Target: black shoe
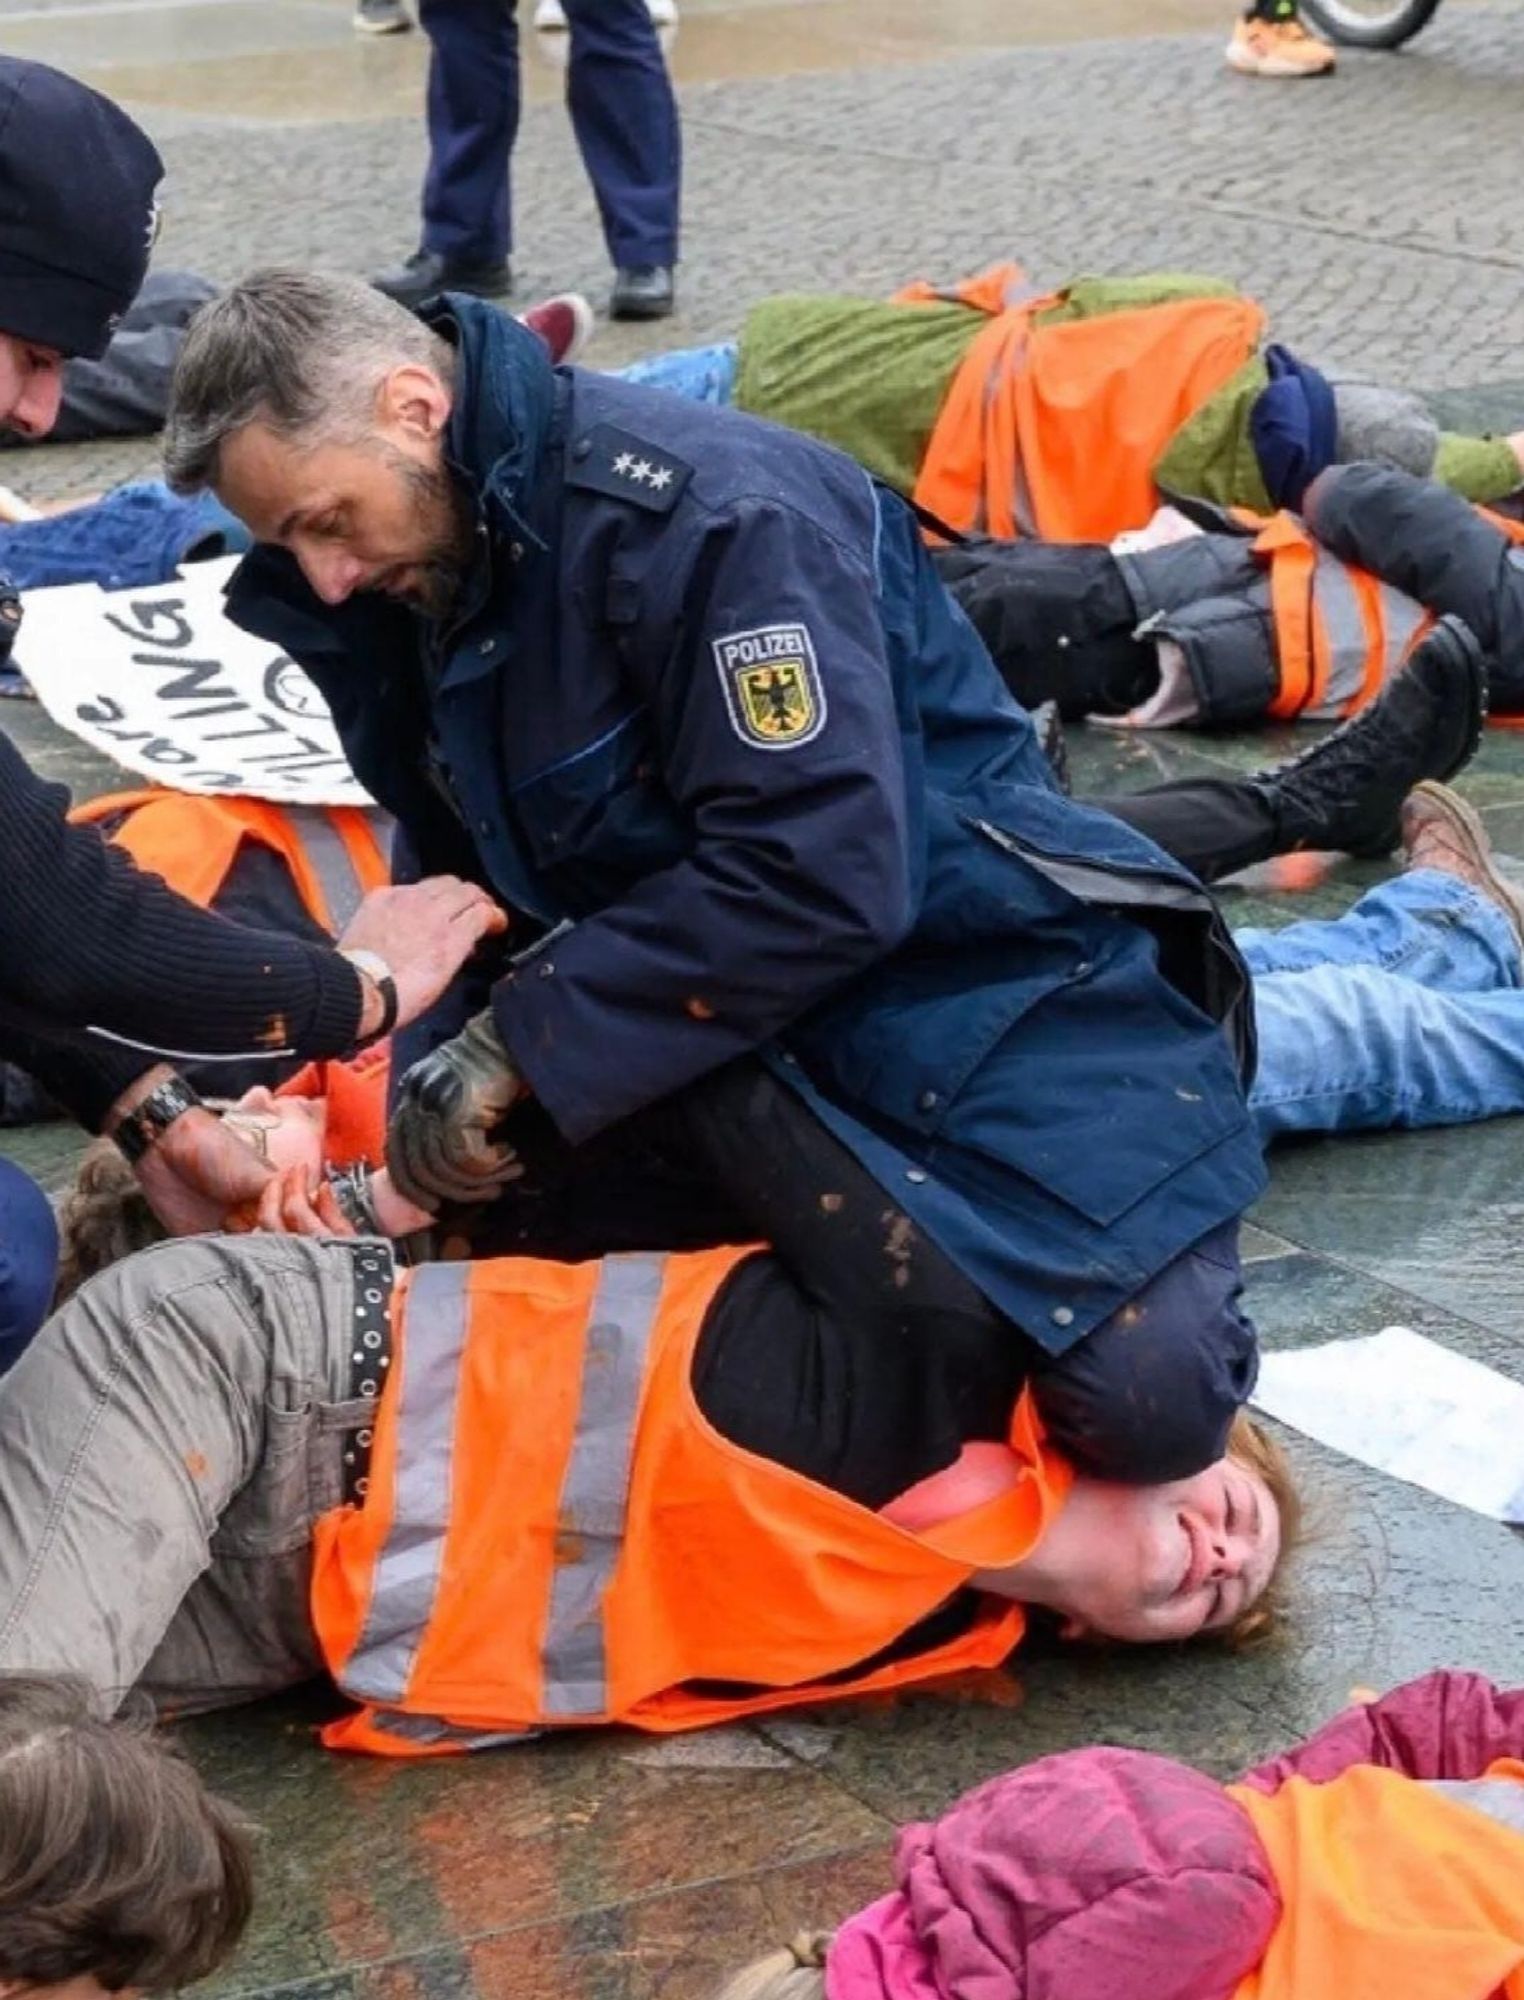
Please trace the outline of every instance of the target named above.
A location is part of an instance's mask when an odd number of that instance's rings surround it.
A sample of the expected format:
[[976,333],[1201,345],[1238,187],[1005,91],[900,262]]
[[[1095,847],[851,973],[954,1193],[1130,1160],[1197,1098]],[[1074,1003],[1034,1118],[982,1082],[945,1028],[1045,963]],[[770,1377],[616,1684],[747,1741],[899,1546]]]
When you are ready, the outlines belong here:
[[1050,768],[1059,791],[1066,797],[1071,795],[1072,789],[1065,732],[1057,700],[1048,700],[1031,710],[1030,715],[1038,745]]
[[647,267],[622,267],[616,270],[609,308],[611,318],[617,320],[652,320],[669,316],[675,308],[674,274],[671,267],[651,266]]
[[1486,658],[1472,633],[1458,618],[1446,617],[1426,636],[1374,703],[1280,769],[1253,774],[1248,781],[1274,808],[1285,847],[1337,851],[1368,857],[1386,855],[1400,843],[1402,801],[1422,779],[1447,780],[1467,763],[1479,745],[1488,710]]
[[372,286],[412,310],[442,292],[452,290],[486,298],[506,297],[512,290],[511,268],[506,260],[487,263],[455,262],[437,253],[419,250],[402,263],[372,277]]

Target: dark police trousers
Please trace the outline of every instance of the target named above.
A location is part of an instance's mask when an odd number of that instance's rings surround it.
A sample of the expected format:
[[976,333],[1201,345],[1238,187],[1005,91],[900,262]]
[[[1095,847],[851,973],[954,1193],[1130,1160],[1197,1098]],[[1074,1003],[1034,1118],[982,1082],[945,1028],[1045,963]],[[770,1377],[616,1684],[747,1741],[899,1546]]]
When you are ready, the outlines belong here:
[[[570,43],[566,98],[577,142],[597,200],[609,257],[618,268],[676,263],[680,177],[680,136],[676,103],[655,30],[643,0],[564,0]],[[427,102],[430,157],[423,198],[422,248],[457,261],[498,261],[513,249],[509,162],[520,119],[518,26],[511,0],[420,0],[419,17],[432,45]]]
[[[1236,1305],[1241,1283],[1233,1224],[1218,1229],[1162,1270],[1133,1299],[1061,1356],[1053,1357],[993,1307],[807,1107],[757,1059],[740,1059],[572,1150],[533,1105],[511,1116],[508,1131],[520,1145],[527,1176],[468,1228],[473,1256],[531,1255],[571,1261],[621,1250],[764,1242],[777,1254],[743,1269],[733,1294],[712,1308],[695,1362],[695,1387],[707,1416],[728,1438],[874,1508],[954,1460],[965,1441],[1005,1437],[1016,1394],[1030,1380],[1051,1439],[1084,1472],[1142,1484],[1190,1476],[1222,1456],[1229,1426],[1258,1373],[1255,1333]],[[725,1309],[746,1326],[726,1343]]]

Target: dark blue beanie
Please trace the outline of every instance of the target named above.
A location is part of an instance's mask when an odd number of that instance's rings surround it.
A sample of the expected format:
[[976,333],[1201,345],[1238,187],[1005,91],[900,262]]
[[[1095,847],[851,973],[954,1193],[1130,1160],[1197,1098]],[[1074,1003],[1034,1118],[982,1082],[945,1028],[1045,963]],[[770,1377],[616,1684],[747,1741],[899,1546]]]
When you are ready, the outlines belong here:
[[1275,505],[1299,510],[1308,484],[1336,459],[1338,440],[1337,413],[1333,389],[1321,372],[1299,360],[1281,345],[1270,345],[1263,356],[1271,379],[1252,405],[1249,417],[1250,437],[1266,489]]
[[142,285],[157,224],[155,192],[164,170],[152,142],[118,106],[85,85],[45,64],[0,56],[0,331],[71,357],[99,358],[117,324]]

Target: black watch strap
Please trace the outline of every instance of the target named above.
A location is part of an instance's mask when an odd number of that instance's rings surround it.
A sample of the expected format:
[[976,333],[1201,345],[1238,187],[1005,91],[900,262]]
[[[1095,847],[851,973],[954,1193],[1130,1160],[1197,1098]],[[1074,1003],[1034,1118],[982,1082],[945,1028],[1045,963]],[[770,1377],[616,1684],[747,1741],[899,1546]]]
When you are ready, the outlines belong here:
[[400,1006],[396,981],[384,959],[369,950],[341,950],[340,955],[350,962],[360,974],[376,988],[382,1000],[382,1014],[378,1026],[368,1035],[356,1038],[350,1053],[358,1053],[389,1037],[396,1027]]
[[130,1112],[119,1121],[112,1133],[113,1140],[130,1164],[136,1166],[176,1120],[186,1112],[201,1105],[202,1100],[192,1085],[183,1077],[174,1075],[158,1085]]

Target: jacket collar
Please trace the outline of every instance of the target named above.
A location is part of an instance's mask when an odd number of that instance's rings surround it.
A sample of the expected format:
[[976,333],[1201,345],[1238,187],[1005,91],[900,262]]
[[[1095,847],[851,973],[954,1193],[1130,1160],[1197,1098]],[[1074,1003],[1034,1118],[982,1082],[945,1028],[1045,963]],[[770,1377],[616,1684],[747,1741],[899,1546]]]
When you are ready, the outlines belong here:
[[543,548],[543,540],[531,524],[535,487],[556,411],[556,379],[542,341],[519,322],[484,301],[461,294],[447,294],[424,318],[457,349],[458,367],[455,400],[446,439],[446,452],[451,468],[473,494],[480,513],[495,517],[505,529]]

